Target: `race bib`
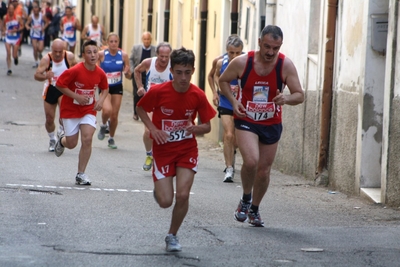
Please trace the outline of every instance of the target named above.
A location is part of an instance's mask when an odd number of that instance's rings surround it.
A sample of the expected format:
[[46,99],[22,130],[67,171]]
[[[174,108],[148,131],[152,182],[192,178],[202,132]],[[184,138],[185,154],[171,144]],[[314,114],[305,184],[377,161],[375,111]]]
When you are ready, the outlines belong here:
[[[79,95],[83,95],[88,96],[90,97],[89,102],[85,105],[89,105],[93,104],[94,101],[95,91],[94,89],[75,89],[75,93]],[[73,103],[79,105],[80,105],[79,102],[74,99]]]
[[64,36],[69,39],[74,38],[74,36],[75,32],[73,31],[67,31],[69,30],[65,31]]
[[121,72],[112,72],[110,73],[106,73],[107,78],[108,82],[110,85],[115,84],[121,81],[122,79]]
[[247,117],[255,121],[261,121],[269,119],[273,117],[275,113],[276,107],[274,102],[267,102],[261,103],[263,102],[258,102],[248,101],[247,104],[246,109],[246,113]]
[[162,120],[162,130],[171,136],[169,137],[168,142],[174,142],[181,141],[186,139],[193,138],[193,134],[187,135],[186,134],[186,127],[188,126],[189,122],[188,120]]

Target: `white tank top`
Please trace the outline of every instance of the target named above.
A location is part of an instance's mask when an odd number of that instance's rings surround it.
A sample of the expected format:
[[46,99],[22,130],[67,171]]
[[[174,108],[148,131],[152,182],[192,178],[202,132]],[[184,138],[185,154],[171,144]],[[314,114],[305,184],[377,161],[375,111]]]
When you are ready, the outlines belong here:
[[30,32],[30,36],[33,38],[43,38],[44,36],[43,31],[44,23],[41,12],[40,14],[39,12],[39,17],[37,20],[34,15],[35,14],[31,14],[32,21],[30,26],[31,26]]
[[96,41],[98,46],[101,47],[102,45],[102,35],[101,28],[99,24],[98,23],[97,28],[98,29],[94,30],[92,25],[91,22],[88,26],[88,30],[87,35],[90,39]]
[[172,80],[172,76],[170,72],[170,63],[169,61],[168,65],[162,73],[161,71],[161,73],[157,71],[155,66],[157,57],[152,57],[150,67],[146,75],[147,87],[147,91],[149,91],[152,85],[166,82]]

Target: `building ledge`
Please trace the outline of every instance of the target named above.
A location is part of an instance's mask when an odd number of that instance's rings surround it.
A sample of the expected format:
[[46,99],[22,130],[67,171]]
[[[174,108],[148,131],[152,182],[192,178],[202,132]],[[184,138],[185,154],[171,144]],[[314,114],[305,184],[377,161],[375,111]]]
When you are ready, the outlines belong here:
[[381,203],[381,188],[361,188],[360,191],[360,195],[367,198],[375,203]]

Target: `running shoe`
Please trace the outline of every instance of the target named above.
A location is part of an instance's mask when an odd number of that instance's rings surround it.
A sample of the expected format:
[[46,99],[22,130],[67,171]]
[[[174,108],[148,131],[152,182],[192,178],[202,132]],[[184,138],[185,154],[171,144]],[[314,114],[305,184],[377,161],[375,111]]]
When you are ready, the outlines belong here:
[[38,63],[36,63],[31,67],[34,68],[38,68]]
[[99,140],[103,140],[105,138],[106,126],[105,124],[104,126],[100,126],[100,129],[98,133],[98,138]]
[[262,220],[258,211],[257,212],[253,212],[250,208],[248,215],[248,223],[255,227],[264,227],[264,222]]
[[8,77],[9,76],[12,74],[12,70],[8,70],[7,73]]
[[17,65],[18,65],[18,57],[14,58],[14,64]]
[[91,185],[91,181],[89,180],[87,175],[84,173],[77,173],[76,178],[76,184],[79,185]]
[[223,182],[228,183],[232,183],[233,181],[234,171],[233,167],[227,167],[225,170],[225,176]]
[[165,239],[166,245],[166,251],[169,252],[180,252],[182,249],[181,245],[179,243],[178,237],[174,235],[170,234],[168,235],[167,235]]
[[145,171],[149,171],[151,169],[153,161],[153,157],[151,156],[146,156],[146,159],[144,164],[142,168]]
[[234,214],[235,221],[236,220],[240,222],[244,222],[248,219],[248,215],[251,204],[251,202],[246,202],[241,199],[239,203],[238,207]]
[[108,142],[108,147],[112,149],[117,149],[117,145],[115,143],[114,139],[109,139]]
[[54,152],[55,150],[56,140],[50,140],[49,142],[49,146],[48,151],[50,152]]
[[62,136],[59,136],[57,143],[55,145],[54,151],[56,156],[59,157],[63,154],[65,147],[61,146],[61,141],[64,136],[65,135],[60,135]]

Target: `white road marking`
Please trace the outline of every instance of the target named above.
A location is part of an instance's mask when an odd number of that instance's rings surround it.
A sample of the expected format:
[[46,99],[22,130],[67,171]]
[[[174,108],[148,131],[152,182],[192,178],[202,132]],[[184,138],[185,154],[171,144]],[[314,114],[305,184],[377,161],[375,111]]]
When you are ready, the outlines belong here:
[[[91,191],[97,191],[116,192],[124,192],[143,193],[151,193],[154,191],[152,190],[142,190],[134,189],[136,190],[122,189],[102,188],[81,187],[74,187],[56,186],[52,186],[36,185],[16,184],[6,184],[6,186],[13,187],[26,187],[54,189],[73,190],[71,189],[79,190],[83,191],[87,189]],[[189,193],[192,195],[195,193],[191,192]]]

